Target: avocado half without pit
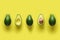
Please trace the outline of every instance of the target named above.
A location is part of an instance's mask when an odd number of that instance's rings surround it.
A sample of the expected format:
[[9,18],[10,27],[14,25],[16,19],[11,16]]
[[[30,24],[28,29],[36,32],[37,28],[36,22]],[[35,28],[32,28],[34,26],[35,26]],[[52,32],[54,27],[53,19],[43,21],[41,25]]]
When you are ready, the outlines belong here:
[[20,14],[17,14],[16,18],[15,19],[15,25],[19,27],[19,25],[20,27],[22,22]]

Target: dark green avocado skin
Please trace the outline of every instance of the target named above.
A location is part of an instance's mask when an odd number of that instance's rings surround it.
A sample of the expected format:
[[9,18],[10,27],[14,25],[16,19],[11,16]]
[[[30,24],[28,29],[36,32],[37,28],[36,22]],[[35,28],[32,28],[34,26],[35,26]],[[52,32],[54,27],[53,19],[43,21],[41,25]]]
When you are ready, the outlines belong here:
[[6,26],[9,26],[11,24],[11,20],[10,15],[6,15],[4,22]]
[[52,27],[53,26],[56,24],[56,20],[54,16],[54,15],[51,14],[49,19],[49,23]]
[[27,25],[31,26],[33,24],[33,20],[31,15],[28,15],[27,19],[26,20]]

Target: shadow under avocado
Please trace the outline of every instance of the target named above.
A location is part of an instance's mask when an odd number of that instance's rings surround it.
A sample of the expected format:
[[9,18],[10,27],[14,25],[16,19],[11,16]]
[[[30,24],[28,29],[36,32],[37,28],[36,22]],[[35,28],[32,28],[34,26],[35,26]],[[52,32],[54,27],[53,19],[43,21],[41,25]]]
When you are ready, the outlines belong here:
[[33,25],[29,26],[27,26],[28,30],[31,32],[33,29]]
[[22,25],[18,26],[15,26],[16,31],[20,31],[22,29]]
[[6,26],[4,25],[3,27],[4,31],[8,32],[11,31],[11,26]]
[[44,24],[46,23],[44,23],[41,25],[38,24],[38,30],[43,31],[44,29]]
[[57,26],[55,25],[53,26],[49,26],[49,32],[51,33],[55,33],[57,30]]

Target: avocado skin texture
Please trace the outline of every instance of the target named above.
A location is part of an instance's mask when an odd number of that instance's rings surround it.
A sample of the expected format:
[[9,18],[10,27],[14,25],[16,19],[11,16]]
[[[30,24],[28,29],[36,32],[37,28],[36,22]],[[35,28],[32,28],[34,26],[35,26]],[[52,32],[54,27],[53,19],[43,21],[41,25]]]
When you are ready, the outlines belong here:
[[11,24],[11,20],[10,15],[6,15],[4,22],[6,26],[9,26]]
[[27,25],[31,26],[33,24],[33,20],[31,15],[28,15],[27,19],[26,20]]
[[51,14],[49,19],[49,23],[52,27],[53,26],[56,24],[56,20],[53,14]]

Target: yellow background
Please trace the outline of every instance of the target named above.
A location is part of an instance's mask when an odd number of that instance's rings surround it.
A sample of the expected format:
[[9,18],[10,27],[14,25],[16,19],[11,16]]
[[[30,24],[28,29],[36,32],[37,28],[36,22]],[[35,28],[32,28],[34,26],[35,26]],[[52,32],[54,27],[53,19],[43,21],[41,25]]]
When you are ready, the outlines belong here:
[[[0,40],[60,40],[60,0],[0,0]],[[7,29],[5,25],[4,24],[4,19],[6,15],[6,14],[10,14],[12,22],[10,26],[11,27]],[[48,22],[50,15],[50,14],[54,14],[56,18],[56,24],[52,30],[51,27]],[[22,18],[22,25],[20,27],[22,28],[18,29],[15,24],[15,19],[17,14],[20,14]],[[33,22],[32,29],[29,29],[26,23],[26,19],[29,14],[31,14],[33,19]],[[44,23],[43,28],[40,28],[40,27],[37,23],[38,18],[39,14],[43,14],[44,16]]]

